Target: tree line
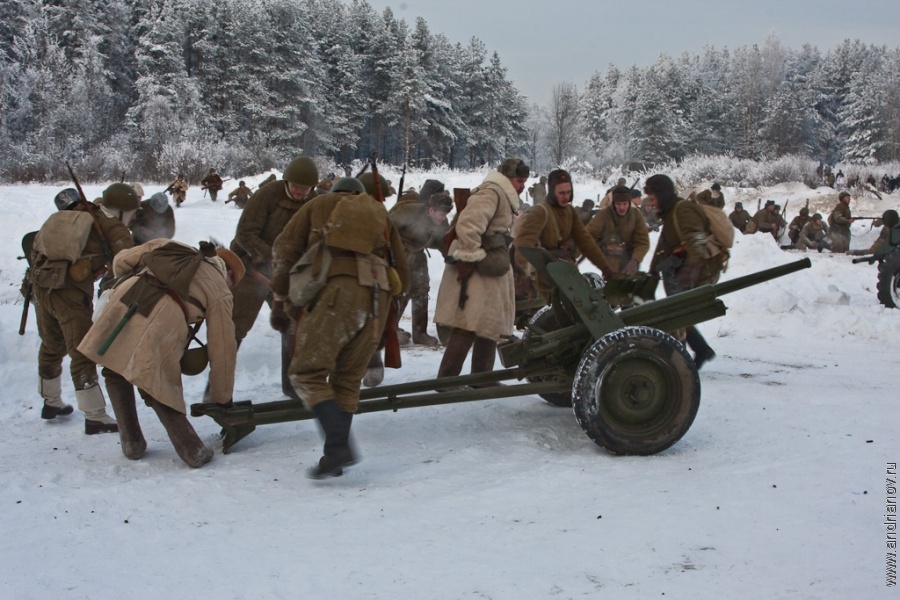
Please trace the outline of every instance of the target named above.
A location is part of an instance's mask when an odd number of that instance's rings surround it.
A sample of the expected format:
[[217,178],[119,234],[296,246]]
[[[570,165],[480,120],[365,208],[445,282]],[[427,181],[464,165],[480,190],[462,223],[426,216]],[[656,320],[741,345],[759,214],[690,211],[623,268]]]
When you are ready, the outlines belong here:
[[379,14],[364,0],[6,0],[0,7],[0,178],[9,181],[56,181],[64,179],[66,159],[87,179],[108,180],[123,172],[131,178],[164,180],[181,171],[196,182],[210,166],[237,177],[282,167],[288,158],[301,153],[343,164],[377,154],[385,162],[422,167],[477,168],[511,154],[523,155],[539,170],[576,163],[594,168],[626,164],[653,165],[698,154],[764,159],[796,154],[826,161],[897,161],[900,145],[900,52],[849,40],[825,53],[810,45],[793,51],[772,37],[760,45],[731,50],[708,47],[701,55],[663,56],[652,66],[598,71],[580,89],[573,83],[556,84],[549,106],[529,105],[510,80],[498,54],[474,36],[467,43],[453,42],[419,18],[411,26],[387,9]]

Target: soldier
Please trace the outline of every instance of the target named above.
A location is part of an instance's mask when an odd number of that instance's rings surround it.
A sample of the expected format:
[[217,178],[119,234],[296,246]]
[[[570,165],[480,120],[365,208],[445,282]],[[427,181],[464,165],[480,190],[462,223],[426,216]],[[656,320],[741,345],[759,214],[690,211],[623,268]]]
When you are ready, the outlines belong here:
[[454,222],[455,239],[449,244],[448,255],[439,289],[434,322],[451,330],[438,372],[438,377],[458,376],[471,348],[471,373],[493,371],[497,342],[512,334],[515,320],[515,291],[506,238],[509,234],[519,205],[519,195],[524,189],[530,170],[527,164],[516,158],[506,158],[496,170],[488,173],[483,183],[473,190],[465,208],[456,215]]
[[442,250],[444,237],[449,229],[447,214],[452,210],[452,201],[449,194],[444,191],[431,195],[427,204],[415,202],[398,202],[389,212],[389,216],[398,229],[409,265],[411,282],[409,293],[401,298],[398,310],[398,318],[402,316],[408,303],[412,302],[412,343],[430,346],[439,346],[439,340],[427,333],[428,317],[429,274],[426,249]]
[[751,215],[745,210],[744,210],[742,202],[735,202],[734,209],[728,216],[728,217],[734,227],[743,233],[745,233],[748,225],[751,220]]
[[170,205],[164,193],[158,192],[145,201],[142,201],[131,225],[131,230],[135,245],[140,245],[152,240],[160,238],[171,239],[175,233],[175,222],[174,211]]
[[849,250],[851,234],[850,230],[850,226],[855,220],[851,215],[849,206],[851,199],[851,195],[845,191],[839,193],[839,199],[838,203],[829,215],[828,222],[830,229],[830,236],[832,243],[832,252],[837,253],[845,253]]
[[640,204],[640,209],[643,215],[648,228],[651,231],[658,232],[662,224],[662,222],[657,215],[656,210],[650,198],[644,197]]
[[272,182],[277,181],[277,176],[273,173],[266,178],[266,179],[261,182],[257,188],[257,191]]
[[800,211],[799,215],[792,220],[788,227],[788,236],[791,243],[789,247],[791,248],[796,247],[800,233],[805,225],[809,222],[810,219],[808,207],[802,207]]
[[546,201],[547,191],[546,187],[547,181],[547,176],[541,176],[537,182],[528,189],[528,194],[533,200],[532,204],[536,205],[544,203]]
[[697,202],[719,208],[724,210],[725,202],[724,196],[722,193],[720,184],[716,182],[709,189],[699,192],[695,197]]
[[[360,383],[372,354],[382,337],[393,293],[399,293],[408,289],[409,273],[398,230],[388,217],[383,205],[364,192],[365,188],[357,178],[342,178],[333,185],[333,192],[313,199],[295,214],[274,243],[275,263],[272,288],[276,295],[276,302],[283,305],[289,292],[289,272],[297,260],[311,247],[321,241],[330,249],[331,261],[325,286],[303,310],[303,314],[297,325],[293,359],[290,366],[290,382],[305,406],[314,413],[325,435],[323,455],[317,466],[309,470],[308,476],[315,479],[342,475],[343,468],[359,461],[349,442],[352,419],[358,407]],[[393,256],[400,289],[394,290],[389,280],[390,252]]]
[[[577,211],[570,205],[573,194],[571,176],[565,171],[560,169],[550,172],[548,179],[548,194],[545,204],[535,207],[518,219],[514,230],[515,260],[520,270],[534,279],[535,287],[544,300],[548,300],[552,285],[537,278],[533,268],[526,258],[517,250],[522,247],[542,247],[557,259],[566,260],[574,264],[578,253],[585,255],[602,273],[607,279],[620,271],[612,265],[594,239],[585,229],[578,218]],[[625,197],[630,205],[630,191]]]
[[138,202],[142,201],[144,194],[143,186],[139,183],[134,182],[130,184],[134,190],[138,197]]
[[[244,274],[244,266],[234,253],[208,244],[202,253],[186,245],[161,238],[119,253],[114,262],[114,274],[124,278],[111,292],[109,301],[79,346],[79,351],[101,365],[111,403],[118,421],[122,453],[131,460],[141,459],[147,446],[138,420],[133,386],[137,386],[142,399],[156,412],[178,454],[189,467],[198,468],[212,459],[213,451],[204,445],[187,419],[181,378],[183,360],[192,360],[199,350],[201,357],[200,367],[210,366],[210,395],[214,402],[226,406],[232,404],[236,351],[231,314],[232,300],[230,289]],[[185,350],[202,321],[206,321],[207,343],[205,348]],[[133,302],[137,309],[117,335],[113,332],[126,316]]]
[[445,191],[445,186],[443,182],[435,179],[428,179],[422,185],[418,195],[418,201],[427,204],[431,196],[431,195]]
[[166,191],[171,193],[177,209],[180,205],[185,201],[188,185],[184,178],[184,174],[179,173],[175,180],[168,187]]
[[203,190],[208,190],[212,201],[215,202],[217,198],[218,191],[222,190],[223,184],[223,179],[217,174],[216,169],[211,168],[208,175],[200,181]]
[[410,187],[399,196],[397,201],[397,205],[405,203],[416,203],[420,202],[420,198],[419,194],[414,187]]
[[758,231],[769,233],[774,237],[777,233],[777,225],[779,221],[779,216],[775,211],[775,200],[767,200],[764,207],[757,212],[751,219],[746,228],[744,233],[754,233]]
[[284,311],[284,302],[272,301],[269,280],[272,276],[273,260],[273,244],[288,222],[301,207],[315,196],[314,187],[318,181],[318,172],[315,163],[305,155],[293,159],[285,169],[282,181],[266,185],[251,196],[238,223],[231,248],[244,262],[248,274],[232,290],[234,298],[233,318],[238,347],[253,326],[263,303],[268,302],[271,308],[271,325],[282,334],[282,388],[285,395],[293,396],[294,392],[287,379],[287,370],[291,348],[290,319]]
[[333,173],[331,176],[323,179],[316,184],[315,190],[317,195],[321,195],[330,192],[331,188],[333,184]]
[[640,210],[632,205],[631,189],[618,185],[612,192],[612,207],[598,212],[586,227],[586,231],[597,243],[615,270],[631,275],[636,273],[641,262],[649,250],[649,232]]
[[73,408],[62,400],[61,377],[63,358],[67,353],[70,358],[70,371],[79,408],[85,415],[85,433],[89,435],[117,431],[116,422],[105,412],[105,400],[98,381],[95,363],[76,349],[92,323],[94,282],[106,272],[115,255],[133,246],[131,235],[121,219],[106,216],[107,210],[129,219],[138,205],[137,194],[128,184],[116,183],[105,189],[101,201],[105,210],[82,199],[75,189],[65,189],[54,198],[58,211],[48,219],[37,234],[31,256],[31,279],[39,333],[41,340],[39,355],[40,394],[43,398],[42,419],[53,419],[57,416],[72,414]]
[[828,228],[823,221],[823,216],[819,213],[815,213],[809,221],[804,226],[798,235],[796,246],[798,250],[814,249],[820,252],[825,249],[831,249],[831,240],[828,236]]
[[[646,181],[644,192],[655,206],[663,222],[662,230],[648,271],[661,277],[667,295],[671,295],[716,281],[721,270],[723,256],[711,256],[707,241],[712,234],[708,218],[700,205],[677,196],[673,182],[668,176],[658,174],[651,177]],[[694,360],[698,369],[717,355],[696,328],[692,326],[684,330],[684,338],[688,346],[695,352]]]
[[238,209],[242,209],[244,208],[253,192],[246,186],[245,181],[241,180],[238,187],[228,194],[228,197],[225,202],[226,204],[233,201]]
[[582,206],[576,209],[581,224],[586,226],[597,213],[594,209],[595,204],[593,200],[589,199],[585,199],[582,204]]

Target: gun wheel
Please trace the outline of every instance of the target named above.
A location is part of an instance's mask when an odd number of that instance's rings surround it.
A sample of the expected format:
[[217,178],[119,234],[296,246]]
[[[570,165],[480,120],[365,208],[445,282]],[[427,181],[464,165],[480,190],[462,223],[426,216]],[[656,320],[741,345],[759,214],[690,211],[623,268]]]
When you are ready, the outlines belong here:
[[877,295],[880,302],[885,306],[891,308],[896,308],[900,307],[900,252],[894,251],[883,259],[879,264],[878,273]]
[[[542,333],[556,330],[560,328],[558,320],[550,305],[541,308],[532,316],[528,323],[527,330],[529,332]],[[539,394],[540,397],[549,403],[561,407],[572,407],[572,395],[570,391]],[[530,376],[526,378],[529,383],[542,382],[549,378],[542,376]]]
[[573,408],[580,426],[593,441],[613,454],[652,455],[669,448],[688,431],[699,409],[700,385],[698,373],[693,361],[682,345],[667,333],[648,327],[627,327],[600,338],[584,354],[576,372],[573,385]]

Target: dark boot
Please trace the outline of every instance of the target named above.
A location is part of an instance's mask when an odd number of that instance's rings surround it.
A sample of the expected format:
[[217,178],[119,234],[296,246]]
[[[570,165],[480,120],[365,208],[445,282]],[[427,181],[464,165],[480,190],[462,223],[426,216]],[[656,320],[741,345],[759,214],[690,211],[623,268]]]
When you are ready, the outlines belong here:
[[475,337],[472,353],[471,373],[479,373],[492,371],[495,363],[497,344],[495,341],[487,338]]
[[430,346],[435,347],[440,345],[439,340],[427,333],[428,316],[427,307],[427,302],[419,299],[412,299],[412,340],[414,344]]
[[451,377],[460,375],[463,365],[476,338],[474,333],[463,329],[454,328],[447,342],[437,376],[438,378]]
[[157,414],[167,433],[177,453],[184,462],[193,468],[197,468],[209,462],[213,457],[213,451],[204,445],[185,415],[167,406],[156,400],[150,400],[149,404]]
[[695,327],[687,327],[685,340],[687,345],[695,352],[694,361],[698,371],[706,362],[715,358],[716,354],[708,344],[705,339]]
[[311,468],[308,472],[308,477],[315,479],[342,476],[344,467],[356,464],[357,460],[349,444],[349,435],[352,422],[352,413],[341,412],[334,400],[326,400],[315,405],[312,409],[325,435],[323,450],[323,456],[316,467]]
[[147,445],[140,426],[136,408],[134,388],[132,384],[123,378],[106,378],[106,386],[109,397],[116,419],[120,436],[120,441],[123,453],[128,459],[137,460],[141,458],[146,450]]
[[290,331],[281,334],[281,370],[282,388],[283,394],[295,400],[300,399],[290,381],[290,365],[292,360],[294,339],[293,332],[293,326]]

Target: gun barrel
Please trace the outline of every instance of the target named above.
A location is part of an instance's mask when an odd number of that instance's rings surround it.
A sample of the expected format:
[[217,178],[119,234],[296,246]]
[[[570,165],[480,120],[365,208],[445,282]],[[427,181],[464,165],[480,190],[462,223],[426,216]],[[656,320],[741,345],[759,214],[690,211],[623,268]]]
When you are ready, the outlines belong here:
[[790,274],[811,267],[811,262],[809,258],[805,258],[800,260],[767,269],[713,285],[716,296],[720,296],[747,288],[757,284]]

